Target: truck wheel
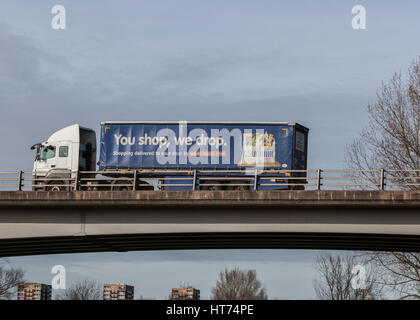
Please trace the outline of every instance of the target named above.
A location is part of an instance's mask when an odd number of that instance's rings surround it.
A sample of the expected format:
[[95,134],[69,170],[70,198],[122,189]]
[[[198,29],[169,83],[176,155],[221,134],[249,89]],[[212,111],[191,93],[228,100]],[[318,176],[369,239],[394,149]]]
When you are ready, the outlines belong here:
[[55,181],[48,183],[48,186],[46,188],[47,191],[54,191],[52,192],[59,191],[63,191],[65,187],[59,186],[65,184],[63,181]]

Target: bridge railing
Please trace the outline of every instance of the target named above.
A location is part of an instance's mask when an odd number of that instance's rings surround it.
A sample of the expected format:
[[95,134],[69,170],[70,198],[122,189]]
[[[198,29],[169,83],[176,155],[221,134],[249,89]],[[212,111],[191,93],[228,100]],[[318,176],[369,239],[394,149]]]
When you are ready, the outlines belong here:
[[263,190],[279,188],[285,189],[326,190],[358,189],[363,190],[395,190],[420,189],[420,170],[397,170],[393,169],[351,170],[314,169],[306,170],[248,169],[231,170],[211,169],[194,170],[160,169],[143,169],[141,170],[122,170],[88,171],[73,172],[70,176],[57,174],[49,177],[37,176],[31,171],[18,171],[0,172],[0,190],[37,190],[41,191],[78,190],[160,190],[169,189],[232,190],[238,189],[247,190]]

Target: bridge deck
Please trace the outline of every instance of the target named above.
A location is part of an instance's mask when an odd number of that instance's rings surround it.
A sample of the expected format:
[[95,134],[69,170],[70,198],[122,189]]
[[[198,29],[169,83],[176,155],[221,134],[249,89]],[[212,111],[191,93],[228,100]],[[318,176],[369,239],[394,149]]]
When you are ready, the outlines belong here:
[[83,192],[79,191],[63,192],[0,192],[0,257],[41,254],[111,251],[182,249],[212,249],[267,248],[377,250],[399,250],[420,251],[420,191],[324,191],[101,191]]

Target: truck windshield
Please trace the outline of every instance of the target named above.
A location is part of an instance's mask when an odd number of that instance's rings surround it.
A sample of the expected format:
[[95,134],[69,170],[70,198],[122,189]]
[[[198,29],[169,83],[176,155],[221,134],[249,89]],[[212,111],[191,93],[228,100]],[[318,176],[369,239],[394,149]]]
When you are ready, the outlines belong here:
[[45,160],[56,157],[55,156],[56,150],[56,148],[52,146],[44,147],[44,146],[40,148],[40,160]]

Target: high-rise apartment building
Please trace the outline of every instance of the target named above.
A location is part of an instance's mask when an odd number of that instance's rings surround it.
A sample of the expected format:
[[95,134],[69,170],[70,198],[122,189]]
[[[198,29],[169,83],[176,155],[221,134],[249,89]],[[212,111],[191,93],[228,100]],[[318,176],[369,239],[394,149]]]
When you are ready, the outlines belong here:
[[131,286],[123,284],[104,284],[103,295],[103,299],[106,300],[133,300],[134,296],[134,286]]
[[51,300],[51,295],[52,289],[51,285],[42,284],[38,283],[19,283],[18,286],[17,296],[17,300]]
[[179,288],[172,288],[172,292],[171,299],[174,300],[200,300],[200,290],[190,287],[183,287]]

